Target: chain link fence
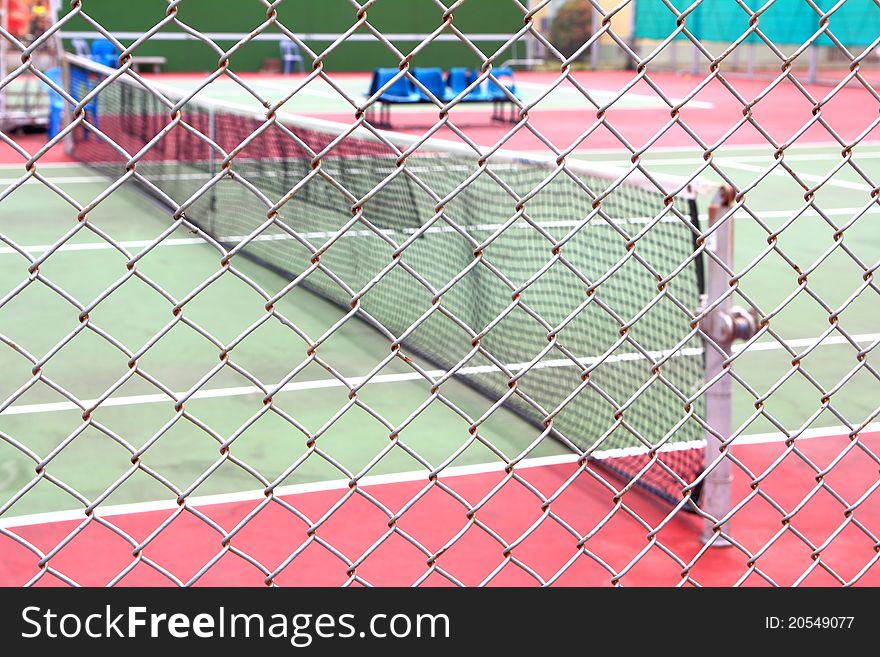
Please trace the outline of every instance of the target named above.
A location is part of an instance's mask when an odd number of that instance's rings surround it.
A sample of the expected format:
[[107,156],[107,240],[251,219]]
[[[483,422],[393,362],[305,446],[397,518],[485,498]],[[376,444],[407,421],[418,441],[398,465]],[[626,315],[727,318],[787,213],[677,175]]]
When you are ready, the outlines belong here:
[[[649,563],[679,585],[712,583],[712,571],[730,575],[726,583],[800,584],[818,572],[837,585],[869,582],[880,554],[876,517],[879,457],[867,433],[877,418],[876,336],[850,317],[878,317],[877,251],[846,238],[876,219],[878,187],[860,154],[880,118],[845,136],[824,115],[835,96],[855,87],[867,103],[880,99],[859,68],[872,47],[854,52],[837,40],[826,19],[845,2],[821,11],[820,30],[787,55],[761,32],[760,9],[750,9],[747,31],[723,48],[707,48],[688,27],[693,6],[663,2],[674,28],[651,52],[638,51],[611,27],[634,3],[590,3],[598,25],[579,51],[564,56],[536,25],[549,2],[519,3],[522,25],[493,53],[470,41],[453,20],[470,2],[435,2],[436,30],[405,50],[370,22],[374,2],[351,2],[351,28],[321,51],[276,14],[285,0],[261,1],[266,16],[240,43],[220,45],[177,15],[185,0],[173,0],[143,35],[126,46],[90,17],[90,0],[75,0],[62,18],[28,46],[0,31],[13,55],[0,88],[34,75],[62,99],[67,113],[58,134],[34,151],[13,134],[0,134],[16,166],[0,190],[0,207],[41,190],[61,204],[68,228],[38,248],[16,239],[14,224],[29,218],[2,210],[3,277],[0,292],[0,345],[9,382],[0,395],[0,419],[26,417],[36,409],[64,417],[64,438],[37,448],[38,421],[0,425],[0,443],[31,469],[0,497],[0,533],[20,584],[91,582],[66,555],[96,532],[126,549],[102,584],[126,583],[131,572],[147,567],[168,585],[221,581],[231,562],[273,585],[308,565],[315,550],[329,560],[322,566],[344,584],[501,583],[510,568],[533,584],[624,584]],[[151,37],[171,27],[216,54],[216,69],[187,78],[185,91],[132,69],[132,58]],[[268,97],[257,78],[236,74],[236,54],[267,34],[284,35],[300,48],[308,72],[285,82],[281,97]],[[400,72],[366,97],[354,94],[326,64],[352,34],[373,36]],[[459,40],[475,55],[477,76],[464,90],[442,99],[414,73],[424,49],[439,38]],[[118,68],[67,57],[60,82],[35,63],[76,16],[118,48]],[[84,491],[55,468],[86,432],[96,432],[123,454],[109,483]],[[136,242],[107,231],[91,218],[132,187],[144,194],[165,228]],[[456,122],[469,94],[487,85],[501,89],[515,116],[490,143],[479,143]],[[411,85],[433,112],[429,128],[394,133],[372,125],[369,111],[401,81]],[[230,279],[243,287],[259,312],[230,338],[206,327],[197,304]],[[61,338],[39,351],[14,331],[18,302],[37,290],[65,308]],[[759,38],[778,58],[778,73],[756,97],[745,96],[724,70],[748,38]],[[52,262],[84,248],[118,255],[100,289],[81,296],[52,274]],[[214,457],[185,482],[151,458],[184,425],[212,445]],[[597,94],[575,71],[575,61],[602,39],[629,63],[628,81]],[[792,71],[795,63],[817,39],[831,42],[849,65],[837,84],[819,94]],[[182,330],[216,359],[182,390],[166,378],[154,355],[189,361],[162,348]],[[551,62],[552,73],[534,93],[516,94],[495,71],[515,43]],[[667,117],[643,144],[628,140],[617,113],[636,84],[649,89]],[[773,136],[756,109],[764,97],[783,87],[811,107],[809,121],[791,136]],[[145,266],[164,249],[188,245],[209,250],[213,267],[183,286]],[[695,47],[698,76],[686,94],[671,95],[653,67],[676,39]],[[722,89],[741,117],[712,140],[692,125],[692,107],[709,86]],[[242,384],[224,394],[246,397],[250,416],[223,429],[201,416],[199,402],[217,396],[214,381],[229,374]],[[582,104],[577,138],[560,144],[538,119],[554,93],[565,88]],[[298,451],[272,454],[273,472],[260,471],[238,448],[269,421],[285,428]],[[85,344],[101,344],[83,356],[77,380],[98,383],[98,355],[117,366],[116,378],[85,398],[53,373],[53,364]],[[384,433],[385,443],[354,466],[329,435],[352,416]],[[209,557],[180,569],[155,556],[183,522],[206,532]],[[319,85],[351,107],[344,123],[293,115],[285,107]],[[794,153],[809,128],[821,128],[839,155],[827,174],[804,174]],[[120,308],[146,337],[135,342],[102,312],[135,284],[151,295],[149,322],[143,308]],[[666,175],[650,163],[658,141],[681,134],[695,163],[685,175]],[[767,159],[743,176],[719,155],[745,129],[758,136]],[[773,220],[750,204],[751,194],[781,176],[801,190]],[[145,440],[118,427],[106,412],[131,404],[148,404],[161,420]],[[794,426],[778,417],[772,399],[793,378],[812,388],[802,419]],[[103,178],[97,187],[70,187],[46,161],[62,148]],[[804,262],[791,246],[804,216],[821,223],[830,237],[818,257]],[[770,348],[791,358],[776,379],[757,387],[743,360]],[[250,367],[246,356],[267,329],[281,334],[273,379]],[[805,300],[825,328],[799,342],[776,324]],[[316,331],[290,301],[305,292],[321,296],[334,310],[334,320]],[[772,259],[798,280],[795,288],[766,304],[760,271]],[[578,155],[597,133],[614,136],[624,166],[585,162]],[[850,275],[834,283],[845,292],[840,304],[811,283],[827,263],[843,259]],[[759,425],[780,435],[773,457],[757,461],[739,453]],[[829,422],[845,428],[831,455],[818,460],[804,442]],[[814,376],[812,366],[830,343],[848,366],[838,378]],[[17,511],[47,484],[62,515],[22,515]],[[398,382],[411,382],[420,396],[395,419],[384,410]],[[297,390],[328,391],[335,407],[322,424],[304,419],[319,397],[293,398]],[[347,331],[378,347],[366,361],[334,348]],[[787,581],[765,566],[781,552],[809,557]],[[140,477],[151,481],[153,496],[121,508],[115,499]],[[422,436],[454,435],[453,448],[441,458],[424,456]],[[859,492],[842,492],[833,475],[858,457]],[[205,98],[215,82],[232,83],[249,104]],[[733,224],[764,244],[735,260]],[[829,188],[851,195],[848,213],[827,212]],[[413,574],[386,554],[393,543],[413,550]],[[333,485],[308,487],[314,462],[335,473]],[[382,465],[404,453],[412,467],[396,480]],[[439,407],[452,418],[447,427],[425,427],[425,417]],[[855,412],[838,401],[853,394],[856,382],[868,396]],[[461,576],[456,560],[483,560],[474,579]],[[247,508],[221,519],[211,510],[233,499]],[[134,531],[129,518],[153,513],[149,531]],[[293,493],[330,492],[327,505],[314,504]],[[554,542],[563,558],[542,562],[544,540]],[[498,443],[489,428],[498,422],[516,447]],[[769,521],[758,528],[744,520],[757,506]],[[215,313],[253,311],[214,299]],[[491,485],[468,487],[473,473],[491,473]],[[177,537],[171,552],[185,556],[196,548]],[[751,410],[733,418],[735,395]],[[82,458],[80,472],[95,466],[96,452]],[[477,465],[461,459],[475,448],[483,454]],[[370,567],[383,561],[387,577],[372,577]],[[783,475],[784,499],[768,484]],[[56,527],[35,539],[34,526]],[[525,135],[534,148],[511,146]],[[278,276],[261,279],[254,265]]]

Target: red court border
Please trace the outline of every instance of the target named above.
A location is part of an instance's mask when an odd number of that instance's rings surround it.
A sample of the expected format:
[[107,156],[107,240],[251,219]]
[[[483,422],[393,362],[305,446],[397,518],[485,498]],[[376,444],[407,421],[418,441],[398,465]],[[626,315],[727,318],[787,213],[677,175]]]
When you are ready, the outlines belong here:
[[[425,479],[358,487],[315,491],[281,498],[282,502],[255,499],[197,506],[195,512],[170,509],[108,516],[105,520],[137,543],[156,536],[139,552],[111,529],[94,520],[67,520],[14,527],[9,520],[0,529],[0,584],[19,586],[40,574],[39,557],[18,541],[25,540],[44,555],[65,539],[70,541],[48,561],[53,570],[83,585],[104,585],[128,569],[119,584],[148,586],[176,584],[161,568],[184,584],[209,565],[197,585],[262,586],[266,578],[251,559],[274,571],[296,552],[297,556],[273,580],[278,585],[341,586],[352,575],[341,554],[353,561],[368,553],[355,574],[373,585],[411,585],[427,574],[426,585],[450,585],[414,542],[439,555],[434,564],[462,584],[539,585],[529,569],[546,581],[574,560],[554,584],[565,586],[611,586],[615,578],[600,563],[600,559],[629,586],[669,586],[682,582],[682,568],[668,553],[688,562],[701,551],[699,517],[680,512],[651,540],[650,529],[622,508],[615,509],[611,493],[584,472],[567,488],[564,483],[578,470],[575,462],[523,468],[516,473],[546,497],[563,490],[549,508],[582,537],[611,517],[584,545],[589,554],[578,551],[578,540],[542,509],[542,501],[526,486],[500,472],[443,477],[442,482],[470,505],[476,505],[501,483],[497,492],[469,518],[465,504]],[[757,560],[755,564],[737,547],[711,549],[699,558],[689,574],[702,585],[768,585],[762,574],[777,584],[839,585],[823,564],[848,581],[867,568],[857,580],[860,585],[879,585],[880,487],[877,476],[880,432],[861,434],[854,445],[847,436],[835,435],[794,441],[800,456],[780,441],[736,446],[734,455],[761,478],[758,489],[780,507],[755,496],[734,514],[732,534]],[[669,512],[667,507],[634,489],[624,497],[625,506],[650,526],[657,526]],[[734,500],[744,500],[751,491],[749,477],[735,467]],[[848,453],[820,481],[816,471],[828,467],[844,450]],[[63,584],[50,572],[44,572],[37,585]],[[222,538],[253,515],[226,544]],[[850,512],[829,490],[857,508]],[[386,514],[361,492],[386,508]],[[305,517],[319,526],[311,531]],[[817,560],[810,545],[821,550]]]

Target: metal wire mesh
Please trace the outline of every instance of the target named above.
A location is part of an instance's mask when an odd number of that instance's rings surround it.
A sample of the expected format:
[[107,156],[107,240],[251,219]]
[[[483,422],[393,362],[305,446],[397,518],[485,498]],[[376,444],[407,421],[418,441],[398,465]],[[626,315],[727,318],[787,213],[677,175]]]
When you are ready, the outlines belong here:
[[[550,2],[516,3],[524,22],[500,50],[526,40],[553,62],[553,80],[528,101],[509,95],[517,117],[494,145],[477,145],[454,120],[455,110],[481,82],[504,83],[493,74],[497,53],[483,53],[452,21],[464,3],[437,4],[437,30],[406,53],[369,22],[374,2],[352,3],[352,29],[373,36],[397,63],[402,77],[430,96],[439,116],[421,135],[382,132],[369,123],[368,111],[394,80],[369,97],[352,97],[324,66],[346,35],[317,52],[277,17],[279,2],[262,1],[266,20],[227,51],[178,16],[179,0],[129,47],[105,34],[121,51],[118,70],[69,59],[66,84],[57,85],[33,62],[37,52],[55,39],[66,18],[28,46],[0,32],[21,59],[0,84],[35,74],[72,109],[59,135],[33,154],[0,132],[25,169],[0,192],[0,201],[36,182],[75,208],[73,228],[36,254],[0,231],[24,276],[10,289],[0,289],[0,314],[29,286],[44,286],[75,310],[69,334],[43,355],[0,333],[0,343],[27,363],[31,377],[0,402],[0,415],[12,412],[34,385],[49,386],[82,415],[73,437],[90,426],[113,436],[131,458],[131,465],[97,498],[52,475],[53,461],[74,438],[43,454],[29,447],[27,437],[0,431],[0,441],[34,462],[36,475],[0,501],[0,520],[39,483],[49,481],[82,511],[78,525],[48,549],[34,545],[13,520],[0,526],[0,536],[33,555],[29,584],[50,576],[75,585],[56,555],[95,524],[127,542],[132,557],[108,583],[118,583],[144,562],[173,584],[190,584],[223,567],[225,555],[235,555],[271,583],[296,567],[305,549],[316,543],[343,565],[347,583],[372,584],[364,569],[392,537],[403,538],[422,554],[425,570],[407,584],[423,584],[433,573],[462,584],[443,558],[474,527],[498,543],[482,585],[494,583],[508,565],[540,584],[553,584],[589,560],[617,585],[651,553],[661,553],[678,584],[701,584],[694,572],[719,541],[732,545],[739,565],[734,584],[756,577],[777,584],[762,568],[762,556],[794,537],[813,558],[795,584],[819,569],[841,584],[857,583],[877,563],[880,544],[871,523],[859,521],[877,488],[877,456],[860,434],[879,414],[875,403],[862,418],[835,409],[835,394],[857,377],[880,381],[869,357],[879,341],[854,338],[841,317],[860,296],[876,308],[879,291],[872,277],[878,265],[860,258],[842,237],[875,206],[879,189],[852,154],[880,120],[847,139],[823,118],[823,106],[849,83],[880,99],[858,69],[870,49],[853,53],[835,38],[826,18],[838,8],[819,9],[821,29],[793,54],[785,55],[761,32],[760,9],[736,2],[749,18],[747,32],[722,52],[711,52],[688,30],[688,9],[663,2],[676,19],[676,29],[650,53],[637,53],[613,27],[616,16],[634,4],[591,2],[597,28],[578,53],[565,57],[538,27],[536,18]],[[175,411],[220,444],[220,457],[185,489],[168,484],[175,507],[149,537],[133,538],[105,509],[112,494],[138,473],[168,482],[141,459],[153,444],[134,445],[95,419],[127,381],[146,381]],[[349,395],[329,423],[358,407],[386,429],[390,441],[362,469],[352,472],[321,447],[325,430],[306,427],[279,395],[315,364]],[[754,106],[724,74],[725,64],[746,37],[761,39],[779,58],[780,72],[763,94],[788,84],[812,106],[812,117],[800,132],[780,142],[756,118]],[[432,403],[443,404],[464,421],[468,440],[486,448],[505,476],[475,500],[466,498],[449,476],[458,453],[434,463],[406,444],[411,427]],[[750,191],[780,173],[805,191],[797,217],[812,211],[830,226],[835,238],[818,261],[797,263],[780,245],[781,229],[769,226],[746,202]],[[804,350],[774,329],[773,319],[794,302],[791,294],[774,307],[762,307],[743,281],[769,257],[780,258],[799,274],[798,294],[811,296],[830,325]],[[152,33],[173,25],[218,54],[218,66],[181,93],[132,70],[132,56]],[[81,400],[45,373],[46,365],[83,332],[91,332],[124,355],[129,372],[93,399]],[[40,269],[87,229],[125,258],[125,274],[89,301],[78,299]],[[147,285],[166,301],[174,318],[141,346],[125,345],[90,316],[132,277]],[[295,41],[312,69],[275,102],[235,70],[235,52],[270,31]],[[219,340],[188,317],[187,305],[223,276],[241,279],[264,306],[263,316],[229,343]],[[178,324],[187,324],[219,353],[219,362],[184,393],[176,393],[138,363]],[[161,202],[168,228],[137,252],[90,223],[89,213],[129,184]],[[184,229],[218,252],[218,268],[181,298],[138,270],[144,256],[179,236]],[[471,47],[480,64],[477,82],[450,101],[435,98],[410,72],[421,51],[441,35]],[[280,477],[268,477],[236,458],[235,439],[263,414],[272,414],[301,433],[306,456],[282,464]],[[232,434],[219,434],[187,409],[220,370],[234,370],[259,394],[252,419]],[[223,463],[234,463],[260,483],[264,497],[246,516],[223,527],[192,500]],[[218,551],[188,579],[151,558],[151,550],[174,520],[185,515],[212,529]],[[276,323],[306,345],[304,360],[290,363],[280,380],[265,382],[237,363],[237,351],[266,323]],[[348,492],[323,514],[311,515],[280,493],[312,454],[332,463],[348,481]],[[362,398],[390,364],[403,366],[406,375],[427,385],[425,399],[402,424],[388,421]],[[648,84],[670,117],[642,146],[625,139],[610,112],[635,83]],[[599,98],[575,77],[575,61],[599,41],[612,44],[633,66],[632,83]],[[571,87],[592,110],[584,129],[572,143],[556,144],[532,121],[553,89]],[[393,449],[404,450],[422,467],[421,488],[393,509],[362,484]],[[685,98],[672,98],[651,78],[652,63],[675,38],[689,40],[701,55],[700,77]],[[820,99],[792,72],[798,57],[818,38],[832,42],[852,66],[838,84]],[[370,547],[353,551],[329,537],[334,515],[354,495],[382,513],[386,527]],[[709,84],[722,86],[743,115],[715,142],[707,142],[686,119],[689,106]],[[380,336],[388,352],[354,377],[322,349],[336,333],[358,323]],[[258,558],[236,539],[269,508],[303,522],[274,564]],[[813,124],[822,127],[841,148],[841,159],[828,174],[811,180],[786,161],[787,150]],[[75,157],[108,178],[94,198],[76,198],[42,171],[41,158],[66,144]],[[744,127],[763,137],[774,160],[743,186],[714,154]],[[284,115],[285,104],[317,80],[351,103],[351,121],[337,124]],[[343,310],[337,322],[316,339],[276,305],[296,288],[318,292]],[[801,426],[787,426],[768,411],[772,393],[797,373],[820,392],[821,404]],[[454,500],[460,507],[439,548],[402,526],[428,492]],[[644,162],[656,141],[671,133],[685,134],[702,160],[687,177],[661,176]],[[791,354],[791,369],[765,391],[757,390],[735,366],[764,340]],[[842,306],[829,305],[811,285],[809,276],[828,259],[844,254],[862,277]],[[861,210],[840,223],[823,211],[816,194],[843,169],[869,188]],[[550,440],[571,449],[576,467],[548,490],[533,483],[520,462]],[[786,436],[784,452],[762,470],[738,458],[731,448],[760,419]],[[847,446],[828,464],[815,463],[797,442],[823,413],[847,427]],[[803,361],[827,338],[848,345],[857,361],[842,380],[824,384],[811,375]],[[540,517],[511,537],[493,529],[492,501],[522,486]],[[571,558],[546,572],[523,557],[522,545],[549,523],[567,535]],[[857,500],[838,493],[826,476],[852,451],[873,462],[874,474]],[[507,454],[484,435],[484,426],[503,407],[526,419],[531,431],[516,454]],[[777,501],[762,484],[787,459],[796,459],[808,471],[811,489],[793,503]],[[766,249],[736,268],[724,248],[735,217],[742,217],[767,234]],[[599,131],[614,136],[631,164],[624,169],[585,165],[572,154]],[[830,533],[817,539],[791,522],[800,508],[818,495],[830,497],[839,519]],[[751,504],[769,505],[782,520],[755,548],[730,528]],[[586,524],[562,513],[560,499],[587,482],[605,493],[603,512]],[[705,544],[681,554],[663,538],[685,508],[706,524]],[[854,573],[843,575],[823,557],[850,530],[870,545]],[[217,78],[232,81],[262,108],[257,112],[195,98]],[[619,566],[594,546],[621,522],[639,527],[641,544],[623,547]],[[238,264],[244,257],[261,262],[286,278],[282,289],[266,290]],[[711,400],[732,386],[748,397],[755,411],[737,426],[729,426],[729,400]],[[476,417],[445,392],[454,380],[476,388],[487,403]],[[720,188],[708,224],[695,215],[696,192]],[[522,133],[543,145],[540,156],[508,150]],[[660,511],[634,503],[642,487],[666,500]],[[745,477],[749,489],[730,500],[730,471]],[[73,0],[69,14],[92,23],[87,0]],[[458,142],[435,139],[442,128]],[[700,498],[712,480],[711,503]],[[714,280],[703,286],[704,266]]]

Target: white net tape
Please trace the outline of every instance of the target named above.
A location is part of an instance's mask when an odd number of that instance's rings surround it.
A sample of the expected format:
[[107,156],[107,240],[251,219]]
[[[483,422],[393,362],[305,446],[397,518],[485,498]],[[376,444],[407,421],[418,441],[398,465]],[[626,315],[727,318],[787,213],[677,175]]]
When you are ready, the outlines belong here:
[[[459,29],[452,18],[473,2],[435,3],[436,30],[403,45],[370,22],[377,2],[351,3],[349,30],[319,47],[278,16],[285,2],[261,0],[263,21],[231,46],[181,17],[181,0],[124,42],[88,14],[101,3],[74,0],[61,19],[27,45],[5,29],[3,94],[35,75],[67,109],[59,133],[43,145],[10,130],[0,133],[0,371],[0,580],[5,584],[232,583],[377,585],[877,584],[880,554],[876,346],[880,293],[873,277],[878,265],[876,151],[869,138],[880,119],[832,109],[880,99],[859,66],[873,48],[853,51],[834,37],[834,7],[805,2],[821,26],[793,55],[778,49],[760,27],[765,8],[737,0],[748,27],[739,40],[711,50],[687,27],[694,6],[663,2],[678,27],[649,52],[635,47],[627,20],[636,2],[586,2],[595,30],[570,57],[559,51],[541,25],[551,2],[513,3],[522,21],[510,34],[489,23],[481,31],[504,38],[495,52]],[[134,70],[139,47],[169,30],[216,54],[216,69],[166,80]],[[380,44],[396,74],[363,97],[331,66],[335,52],[354,37]],[[54,78],[40,61],[72,20],[83,21],[118,49],[118,69],[70,56]],[[441,99],[417,72],[433,42],[464,44],[478,76],[464,89]],[[306,63],[302,76],[265,78],[236,72],[236,55],[258,40],[290,38]],[[777,55],[776,77],[747,87],[726,68],[744,42],[757,38]],[[811,46],[828,41],[849,64],[831,87],[810,86],[795,70]],[[400,110],[401,132],[379,130],[374,113],[383,95],[404,83],[422,95],[421,114]],[[474,138],[469,93],[495,88],[514,118]],[[684,82],[652,68],[677,38],[698,49],[698,74]],[[512,44],[543,56],[544,72],[518,74],[518,94],[498,72]],[[582,71],[584,55],[602,44],[632,65],[596,82]],[[299,114],[317,94],[347,107],[330,121]],[[787,112],[804,114],[781,132],[779,117]],[[640,126],[639,101],[654,113]],[[64,149],[79,163],[56,164]],[[557,122],[577,126],[560,138]],[[707,131],[708,114],[725,116]],[[569,114],[553,114],[567,98]]]

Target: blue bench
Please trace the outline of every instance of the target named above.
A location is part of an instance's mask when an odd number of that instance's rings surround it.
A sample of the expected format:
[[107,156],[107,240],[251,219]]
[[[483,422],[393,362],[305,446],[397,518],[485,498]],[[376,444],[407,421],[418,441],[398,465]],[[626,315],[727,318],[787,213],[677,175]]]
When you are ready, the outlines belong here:
[[[479,71],[469,71],[462,67],[452,68],[445,77],[440,67],[414,68],[409,73],[424,89],[415,84],[407,75],[400,75],[399,69],[389,68],[381,68],[374,71],[367,97],[372,97],[393,80],[395,81],[375,100],[379,107],[377,121],[373,116],[367,115],[377,126],[390,127],[390,106],[397,104],[414,104],[435,103],[431,96],[444,103],[451,101],[466,91],[479,77]],[[464,96],[460,102],[493,103],[492,120],[516,121],[515,106],[507,91],[515,98],[520,99],[513,77],[512,70],[508,67],[500,67],[493,70],[493,74],[506,88],[507,92],[491,80],[484,81]],[[509,118],[504,116],[503,107],[510,104],[512,108]]]
[[[456,96],[447,85],[442,68],[413,68],[412,73],[413,77],[422,85],[437,99],[442,102],[448,102]],[[415,85],[413,85],[422,102],[433,102],[430,96],[420,89]]]
[[[379,107],[378,119],[374,119],[368,109],[368,119],[377,125],[385,127],[390,126],[390,105],[395,104],[410,104],[423,102],[420,94],[416,92],[410,80],[405,75],[396,80],[380,95],[376,101]],[[390,82],[400,73],[399,69],[389,68],[379,68],[374,71],[370,87],[367,96],[372,97],[382,88]]]
[[[472,84],[476,81],[477,75],[476,71],[469,71],[463,68],[454,68],[450,70],[447,79],[449,87],[455,96],[463,93]],[[485,85],[480,85],[462,98],[462,102],[492,102]]]

